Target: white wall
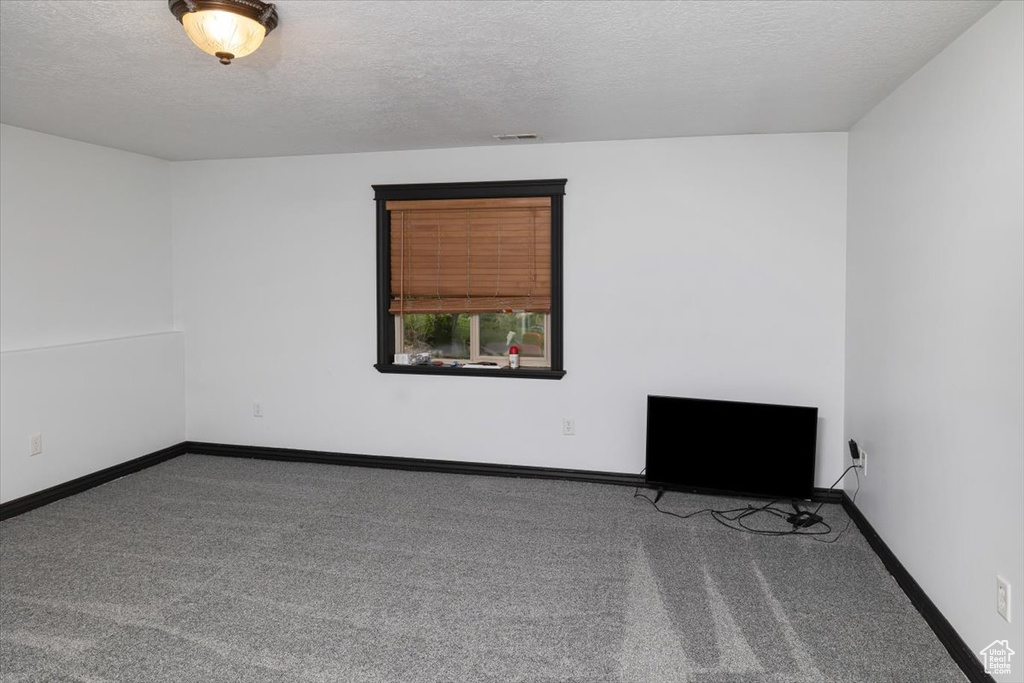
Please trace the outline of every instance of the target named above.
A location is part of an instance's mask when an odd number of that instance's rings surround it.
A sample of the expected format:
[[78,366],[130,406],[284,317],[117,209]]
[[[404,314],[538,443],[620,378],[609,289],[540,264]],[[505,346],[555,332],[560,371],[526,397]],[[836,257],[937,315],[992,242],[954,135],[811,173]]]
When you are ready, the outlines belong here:
[[[187,334],[186,365],[189,439],[374,454],[639,473],[643,465],[647,393],[815,405],[821,410],[817,485],[828,486],[842,465],[846,178],[846,134],[803,134],[544,145],[181,163],[173,164],[175,249],[176,326]],[[567,177],[565,206],[565,379],[558,381],[383,375],[375,372],[375,219],[372,184]],[[577,437],[561,437],[561,416],[576,418]],[[252,417],[252,401],[262,400],[265,418]]]
[[0,124],[0,176],[2,183],[0,250],[0,351],[23,349],[166,331],[172,328],[172,268],[169,171],[168,162]]
[[[891,548],[974,651],[1005,637],[1019,654],[1024,646],[1024,431],[1024,86],[1024,3],[1004,1],[859,122],[850,133],[846,433],[869,451],[868,476],[856,502]],[[1012,627],[996,615],[995,577],[999,572],[1015,587]],[[1017,655],[1014,680],[1020,680],[1024,659]]]
[[[184,441],[184,416],[183,335],[173,332],[0,354],[0,404],[3,429],[0,433],[0,501],[8,501]],[[43,435],[43,454],[28,457],[29,434],[38,432]]]
[[[7,501],[184,440],[183,339],[173,329],[172,249],[168,163],[159,160],[0,125],[0,393],[0,501]],[[28,436],[42,429],[44,454],[28,458]]]

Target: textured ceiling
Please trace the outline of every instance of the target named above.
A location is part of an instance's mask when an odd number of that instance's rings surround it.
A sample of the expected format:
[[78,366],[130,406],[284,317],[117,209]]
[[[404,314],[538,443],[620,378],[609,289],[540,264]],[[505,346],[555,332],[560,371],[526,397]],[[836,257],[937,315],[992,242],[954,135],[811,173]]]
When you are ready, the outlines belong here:
[[847,130],[860,117],[991,8],[995,2],[939,1],[555,2],[338,2],[277,0],[281,24],[256,53],[225,67],[192,45],[164,1],[6,0],[0,3],[0,122],[167,159],[227,158],[484,145],[495,144],[492,134],[536,132],[547,142],[755,133]]

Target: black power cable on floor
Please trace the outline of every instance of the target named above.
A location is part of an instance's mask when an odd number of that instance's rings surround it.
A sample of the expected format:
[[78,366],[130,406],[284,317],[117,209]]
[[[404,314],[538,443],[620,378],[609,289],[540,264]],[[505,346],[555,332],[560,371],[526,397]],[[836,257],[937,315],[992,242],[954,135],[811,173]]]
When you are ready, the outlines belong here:
[[[852,465],[841,475],[840,480],[853,468],[857,482],[857,486],[850,502],[854,504],[858,493],[859,493],[860,483],[858,470],[860,466],[855,466]],[[852,518],[848,516],[847,523],[842,531],[833,539],[826,540],[814,539],[816,541],[823,543],[833,543],[839,540],[849,528],[852,522]],[[832,490],[831,486],[829,490]],[[821,506],[820,504],[818,510]]]
[[[747,505],[743,507],[728,509],[707,508],[684,514],[677,513],[663,509],[651,498],[639,492],[640,484],[634,489],[634,498],[641,498],[647,501],[660,513],[683,519],[709,514],[718,523],[733,530],[763,536],[827,536],[833,532],[832,527],[817,515],[825,501],[820,502],[814,512],[801,511],[797,505],[793,503],[795,513],[774,507],[784,499],[777,499],[760,506]],[[759,529],[747,525],[743,520],[759,514],[767,514],[784,519],[793,525],[792,529],[782,530]],[[826,491],[831,492],[850,470],[855,470],[858,484],[852,500],[855,501],[860,484],[855,465],[850,465]],[[824,543],[834,543],[849,529],[851,519],[835,538],[828,540],[812,539]],[[814,530],[818,526],[823,526],[824,530]]]

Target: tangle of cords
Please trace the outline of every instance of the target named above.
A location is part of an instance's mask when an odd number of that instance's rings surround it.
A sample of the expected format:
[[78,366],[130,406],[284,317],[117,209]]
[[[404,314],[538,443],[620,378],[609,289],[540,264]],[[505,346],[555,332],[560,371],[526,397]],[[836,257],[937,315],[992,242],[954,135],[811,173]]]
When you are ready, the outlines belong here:
[[[686,519],[708,513],[718,523],[733,530],[763,536],[828,536],[834,531],[831,526],[822,519],[813,526],[823,525],[825,530],[810,530],[814,527],[800,527],[794,525],[792,529],[784,530],[760,529],[751,527],[744,523],[745,518],[764,513],[787,520],[792,516],[792,513],[773,507],[783,499],[777,499],[760,506],[747,505],[743,507],[728,509],[705,508],[688,513],[682,514],[663,509],[652,499],[638,490],[641,486],[637,485],[634,491],[634,498],[641,498],[647,501],[660,513],[682,519]],[[857,481],[857,487],[852,498],[854,503],[860,486],[859,475],[856,471],[857,466],[851,464],[827,490],[832,491],[850,470],[854,470]],[[849,528],[852,519],[848,519],[846,526],[834,538],[826,540],[816,538],[812,539],[822,543],[833,543],[839,540]],[[816,515],[821,509],[825,501],[821,501],[812,514]],[[799,513],[799,509],[794,502],[793,506]],[[640,474],[645,473],[645,468]]]

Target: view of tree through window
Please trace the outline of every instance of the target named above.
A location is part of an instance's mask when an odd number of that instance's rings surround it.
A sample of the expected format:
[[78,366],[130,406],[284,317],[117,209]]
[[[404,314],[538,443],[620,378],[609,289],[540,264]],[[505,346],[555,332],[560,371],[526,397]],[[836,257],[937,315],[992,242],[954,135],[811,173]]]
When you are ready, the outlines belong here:
[[470,316],[465,314],[405,314],[403,318],[403,350],[408,353],[430,352],[432,356],[437,358],[466,359],[470,358]]
[[[545,352],[546,317],[543,313],[520,313],[458,314],[407,314],[403,316],[402,352],[415,353],[430,352],[433,358],[452,359],[468,359],[478,357],[505,357],[511,345],[519,347],[520,356],[526,358],[544,358]],[[478,350],[474,354],[472,326],[474,317],[478,318],[479,331]]]
[[479,315],[480,335],[480,356],[504,356],[512,344],[518,346],[521,357],[544,357],[545,315],[542,313],[491,313]]

